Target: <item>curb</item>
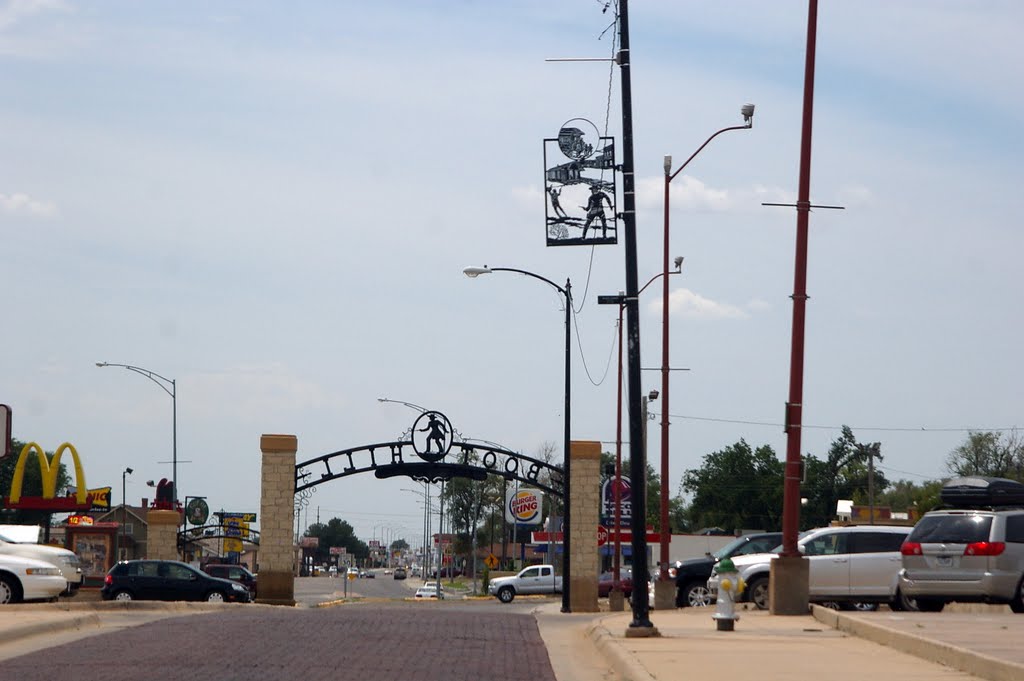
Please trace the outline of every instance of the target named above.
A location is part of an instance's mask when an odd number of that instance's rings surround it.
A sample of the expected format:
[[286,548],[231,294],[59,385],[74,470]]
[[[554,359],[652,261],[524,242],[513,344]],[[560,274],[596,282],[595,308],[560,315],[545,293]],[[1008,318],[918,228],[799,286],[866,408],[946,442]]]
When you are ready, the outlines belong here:
[[98,613],[90,614],[78,615],[68,618],[55,618],[49,621],[32,623],[27,625],[6,630],[3,636],[3,643],[6,644],[23,639],[74,629],[80,629],[87,626],[98,627],[102,624]]
[[999,659],[950,644],[936,641],[871,622],[820,606],[812,606],[812,616],[817,620],[839,631],[845,632],[866,640],[883,645],[920,658],[939,663],[990,681],[1019,681],[1024,678],[1024,665]]
[[602,618],[589,626],[586,633],[598,651],[610,665],[619,679],[631,681],[656,681],[655,677],[651,675],[635,656],[624,650],[621,645],[617,643],[616,638],[603,623],[615,614]]

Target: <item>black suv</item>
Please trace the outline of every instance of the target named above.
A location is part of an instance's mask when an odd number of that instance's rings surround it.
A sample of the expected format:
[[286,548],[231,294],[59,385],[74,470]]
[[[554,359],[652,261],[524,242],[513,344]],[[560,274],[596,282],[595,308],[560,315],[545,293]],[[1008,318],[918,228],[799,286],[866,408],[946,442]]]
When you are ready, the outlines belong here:
[[166,560],[133,560],[120,562],[107,572],[100,594],[104,600],[117,600],[124,601],[137,600],[239,602],[246,603],[251,600],[249,589],[241,584],[230,580],[213,577],[202,572],[185,563]]
[[208,564],[201,569],[211,576],[234,581],[242,584],[248,588],[253,598],[257,597],[257,576],[241,565],[231,564]]
[[714,553],[701,558],[677,561],[672,569],[677,586],[676,607],[695,607],[708,606],[714,601],[707,587],[707,582],[712,573],[713,566],[721,559],[750,554],[769,552],[782,543],[782,532],[777,532],[742,535]]

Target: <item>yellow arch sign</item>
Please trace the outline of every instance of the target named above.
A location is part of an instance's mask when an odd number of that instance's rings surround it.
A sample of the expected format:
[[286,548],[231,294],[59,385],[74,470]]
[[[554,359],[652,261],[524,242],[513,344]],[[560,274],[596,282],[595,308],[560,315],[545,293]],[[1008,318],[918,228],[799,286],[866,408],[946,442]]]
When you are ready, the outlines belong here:
[[20,453],[14,470],[9,497],[9,501],[11,505],[19,503],[21,499],[25,465],[33,452],[37,455],[42,485],[42,499],[53,499],[56,494],[57,480],[61,458],[65,450],[70,451],[74,464],[77,488],[76,495],[76,500],[78,504],[84,505],[88,503],[88,492],[84,472],[77,451],[73,445],[67,442],[62,443],[57,449],[52,460],[48,460],[42,448],[36,442],[30,442],[25,445]]

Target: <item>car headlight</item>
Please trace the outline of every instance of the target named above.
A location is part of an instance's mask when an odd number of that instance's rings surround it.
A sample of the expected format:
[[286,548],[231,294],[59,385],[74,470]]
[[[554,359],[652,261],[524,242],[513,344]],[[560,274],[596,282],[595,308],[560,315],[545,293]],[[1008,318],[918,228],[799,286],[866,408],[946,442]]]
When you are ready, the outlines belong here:
[[62,576],[62,574],[57,567],[43,567],[39,568],[26,568],[26,575],[45,576]]
[[236,591],[240,591],[244,592],[248,590],[247,589],[244,585],[237,583],[233,583],[232,588]]

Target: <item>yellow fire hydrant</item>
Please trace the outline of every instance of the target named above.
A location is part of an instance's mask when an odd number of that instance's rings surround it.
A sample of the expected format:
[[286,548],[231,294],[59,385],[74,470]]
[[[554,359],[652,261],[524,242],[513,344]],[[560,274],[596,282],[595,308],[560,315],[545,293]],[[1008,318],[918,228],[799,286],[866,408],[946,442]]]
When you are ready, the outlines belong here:
[[740,618],[735,612],[735,600],[744,589],[745,585],[733,563],[728,557],[719,562],[717,569],[719,577],[719,583],[716,612],[712,617],[716,622],[718,631],[733,631],[735,622]]

